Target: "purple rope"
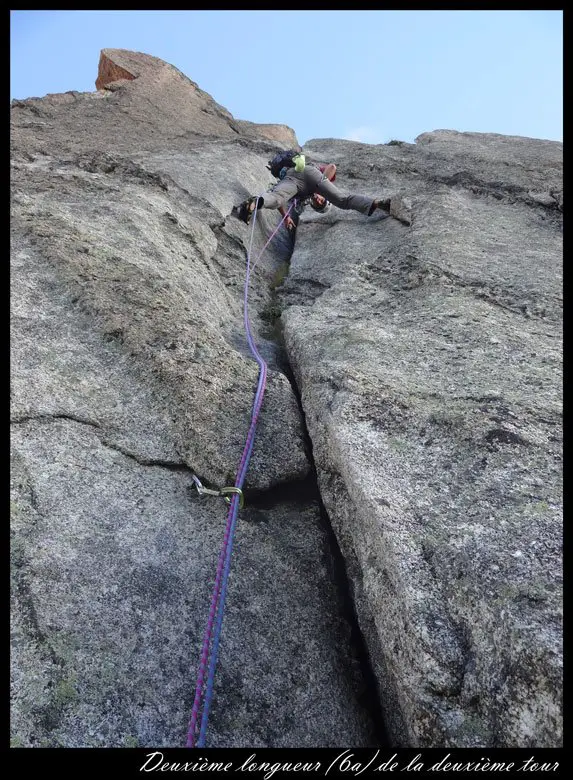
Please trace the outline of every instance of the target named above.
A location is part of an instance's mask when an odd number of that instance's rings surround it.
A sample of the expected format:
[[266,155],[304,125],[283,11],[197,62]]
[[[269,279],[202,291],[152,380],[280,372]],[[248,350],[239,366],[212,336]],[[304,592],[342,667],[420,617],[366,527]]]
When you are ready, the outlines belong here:
[[218,605],[217,619],[216,623],[206,688],[200,731],[199,736],[196,743],[197,747],[204,747],[210,704],[212,699],[216,665],[218,656],[219,644],[222,631],[222,626],[228,579],[230,571],[230,566],[232,553],[234,532],[238,516],[238,510],[239,500],[236,494],[232,498],[231,517],[231,529],[229,542],[227,547],[224,570],[220,595]]
[[[219,557],[207,625],[204,636],[191,718],[189,723],[186,747],[195,747],[195,735],[210,648],[212,643],[212,648],[199,738],[197,742],[198,747],[203,747],[210,704],[212,697],[213,685],[223,618],[227,583],[229,574],[234,533],[237,519],[239,502],[238,497],[235,493],[231,500],[223,542]],[[250,425],[238,470],[235,487],[242,488],[253,449],[257,423],[266,387],[267,365],[257,349],[253,336],[248,315],[248,297],[251,269],[250,261],[257,211],[255,206],[253,224],[247,256],[247,267],[244,291],[244,322],[248,343],[252,353],[260,368],[257,390],[254,401]],[[268,245],[292,209],[292,203],[287,212],[274,230],[261,251],[252,267],[253,269]],[[214,639],[211,637],[216,619]]]

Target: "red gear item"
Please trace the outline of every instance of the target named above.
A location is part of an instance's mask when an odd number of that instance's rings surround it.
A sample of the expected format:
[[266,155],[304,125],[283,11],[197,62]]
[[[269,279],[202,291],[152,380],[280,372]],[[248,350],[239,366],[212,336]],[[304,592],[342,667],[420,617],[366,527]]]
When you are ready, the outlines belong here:
[[[322,173],[324,174],[325,171],[327,167],[327,164],[318,164],[318,166],[317,166]],[[336,177],[336,169],[335,171],[330,181],[335,181]]]

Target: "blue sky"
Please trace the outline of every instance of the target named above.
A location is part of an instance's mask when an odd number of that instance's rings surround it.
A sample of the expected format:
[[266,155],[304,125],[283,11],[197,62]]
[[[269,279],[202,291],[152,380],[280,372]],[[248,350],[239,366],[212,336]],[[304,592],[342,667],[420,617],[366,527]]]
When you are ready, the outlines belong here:
[[400,140],[412,143],[418,134],[438,129],[496,133],[562,141],[563,107],[563,10],[480,11],[197,11],[10,11],[11,100],[70,91],[95,91],[99,55],[102,48],[120,48],[152,54],[175,66],[237,118],[255,122],[287,124],[294,129],[301,145],[314,138],[346,138],[374,144]]

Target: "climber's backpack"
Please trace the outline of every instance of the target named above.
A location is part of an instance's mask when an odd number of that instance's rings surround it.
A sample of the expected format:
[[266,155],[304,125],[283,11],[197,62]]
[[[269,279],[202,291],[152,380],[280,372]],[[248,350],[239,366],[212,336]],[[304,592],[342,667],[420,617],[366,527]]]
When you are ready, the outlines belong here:
[[294,149],[287,150],[278,152],[268,163],[267,167],[275,178],[280,178],[280,173],[283,168],[294,168],[295,166],[294,158],[298,156],[301,153]]

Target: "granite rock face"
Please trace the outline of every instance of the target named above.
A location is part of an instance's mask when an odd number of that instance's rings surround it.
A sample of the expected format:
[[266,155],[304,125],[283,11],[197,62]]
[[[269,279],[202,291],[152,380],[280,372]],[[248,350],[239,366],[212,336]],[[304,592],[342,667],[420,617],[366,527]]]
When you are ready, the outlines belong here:
[[[115,60],[137,76],[105,94],[67,94],[16,102],[12,107],[11,283],[12,351],[12,744],[28,746],[184,746],[193,702],[200,652],[228,510],[223,498],[197,494],[193,474],[208,488],[233,486],[249,426],[259,370],[246,342],[243,306],[248,228],[230,215],[233,203],[270,183],[263,161],[277,148],[253,124],[245,135],[230,128],[234,119],[169,65],[143,55],[122,52]],[[236,532],[207,746],[302,746],[371,745],[377,742],[350,613],[333,568],[331,546],[311,470],[302,419],[283,348],[275,340],[276,286],[286,269],[292,241],[283,229],[259,259],[276,215],[261,215],[254,239],[248,313],[255,340],[269,367],[265,398],[244,489],[248,500]]]
[[[332,139],[314,140],[303,150],[312,159],[336,162],[339,188],[387,199],[390,214],[367,218],[352,211],[302,212],[294,245],[284,228],[265,246],[280,217],[267,209],[257,215],[252,237],[248,316],[256,343],[270,370],[245,487],[246,505],[239,515],[207,746],[378,746],[385,740],[369,697],[377,695],[392,746],[554,747],[562,744],[561,551],[561,394],[562,144],[537,140],[439,130],[424,134],[413,144],[368,145]],[[72,92],[11,103],[12,542],[12,743],[28,746],[183,746],[191,710],[200,650],[228,509],[222,498],[197,495],[193,474],[209,487],[233,485],[248,429],[259,372],[244,335],[245,268],[252,230],[231,216],[232,205],[272,184],[265,164],[277,148],[298,144],[291,128],[238,120],[178,70],[149,54],[103,49],[94,93]],[[360,631],[376,681],[375,692],[366,677]]]
[[409,227],[390,217],[369,222],[332,208],[325,217],[303,214],[289,276],[282,290],[284,331],[289,357],[299,386],[323,499],[346,559],[360,621],[375,665],[389,730],[396,744],[422,746],[556,746],[561,743],[562,635],[561,613],[562,467],[561,322],[562,296],[562,144],[531,139],[439,131],[420,136],[415,144],[368,146],[333,140],[312,142],[304,151],[338,163],[340,184],[410,205]]

